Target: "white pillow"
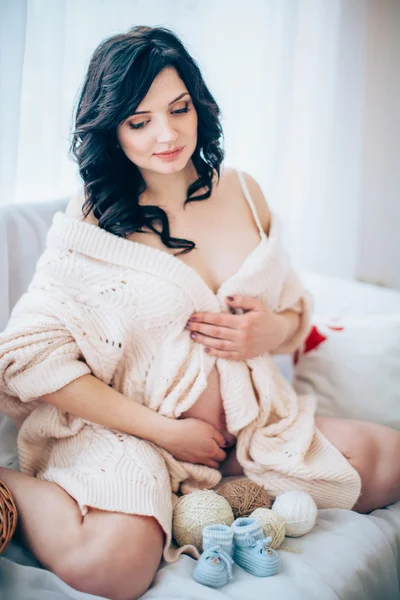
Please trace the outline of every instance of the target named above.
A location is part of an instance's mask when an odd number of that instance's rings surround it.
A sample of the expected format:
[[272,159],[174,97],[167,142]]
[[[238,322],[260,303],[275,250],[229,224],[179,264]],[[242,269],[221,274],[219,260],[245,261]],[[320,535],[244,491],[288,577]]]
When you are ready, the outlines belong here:
[[294,355],[295,365],[293,386],[299,394],[314,392],[317,396],[318,402],[317,414],[366,420],[390,426],[400,430],[400,313],[385,315],[365,315],[349,317],[329,321],[315,320],[310,334],[300,350]]

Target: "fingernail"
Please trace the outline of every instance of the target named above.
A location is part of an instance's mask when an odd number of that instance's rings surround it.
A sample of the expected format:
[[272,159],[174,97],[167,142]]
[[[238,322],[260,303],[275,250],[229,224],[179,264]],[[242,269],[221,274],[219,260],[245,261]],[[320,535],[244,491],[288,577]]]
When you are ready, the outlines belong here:
[[189,329],[190,325],[189,327],[189,323],[188,322],[185,326],[185,329]]
[[196,322],[197,319],[195,317],[191,317],[189,320],[189,322]]
[[204,350],[204,352],[209,353],[210,352],[210,348],[206,347]]
[[190,336],[192,339],[196,339],[196,333],[194,332],[193,331],[190,335]]
[[233,301],[234,299],[234,297],[233,296],[229,296],[226,298],[230,301]]

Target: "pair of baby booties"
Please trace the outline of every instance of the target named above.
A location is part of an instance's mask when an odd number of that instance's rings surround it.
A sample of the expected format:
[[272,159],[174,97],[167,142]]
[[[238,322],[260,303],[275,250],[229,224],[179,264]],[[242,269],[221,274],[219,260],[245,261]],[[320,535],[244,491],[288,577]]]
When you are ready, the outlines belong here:
[[234,562],[252,575],[263,577],[275,575],[280,571],[280,560],[276,551],[269,546],[273,537],[265,537],[260,520],[252,517],[240,517],[233,522],[231,526],[223,524],[205,526],[202,533],[203,539],[203,551],[193,572],[193,578],[199,583],[212,587],[222,587],[233,577],[232,570]]

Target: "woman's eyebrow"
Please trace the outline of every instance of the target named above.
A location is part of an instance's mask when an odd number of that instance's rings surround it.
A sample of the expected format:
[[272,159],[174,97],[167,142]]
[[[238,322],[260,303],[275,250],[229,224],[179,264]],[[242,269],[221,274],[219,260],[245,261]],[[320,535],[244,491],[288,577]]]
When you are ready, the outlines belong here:
[[[174,103],[179,100],[183,97],[190,94],[188,93],[190,92],[185,92],[181,94],[176,98],[169,103],[168,106],[170,106]],[[132,116],[134,115],[141,114],[146,114],[152,112],[150,111],[135,111]]]

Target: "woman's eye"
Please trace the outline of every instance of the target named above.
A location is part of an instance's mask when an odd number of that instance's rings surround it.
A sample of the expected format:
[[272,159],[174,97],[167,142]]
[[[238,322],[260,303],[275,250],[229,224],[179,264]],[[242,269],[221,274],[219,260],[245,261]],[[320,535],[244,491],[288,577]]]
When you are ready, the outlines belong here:
[[187,101],[184,108],[173,111],[173,114],[180,114],[189,112],[189,104]]
[[[172,114],[181,114],[188,113],[191,109],[189,108],[189,104],[187,101],[184,108],[173,111],[172,110]],[[129,123],[130,130],[131,129],[132,129],[136,130],[141,129],[146,125],[147,121],[145,122],[141,122],[136,124],[132,123]]]
[[140,129],[145,126],[145,122],[142,122],[137,124],[131,123],[129,125],[130,129]]

